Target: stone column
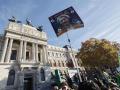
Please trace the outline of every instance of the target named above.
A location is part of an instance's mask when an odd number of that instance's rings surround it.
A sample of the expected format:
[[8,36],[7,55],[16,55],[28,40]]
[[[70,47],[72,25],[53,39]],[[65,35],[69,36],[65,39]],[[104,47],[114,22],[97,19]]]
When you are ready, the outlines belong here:
[[35,44],[35,50],[36,48],[35,52],[36,51],[35,53],[35,58],[37,63],[38,61],[38,44]]
[[23,62],[26,61],[26,49],[27,43],[28,42],[24,41],[23,53]]
[[32,43],[32,61],[36,62],[35,61],[35,43]]
[[42,60],[41,58],[41,63],[44,63],[44,51],[42,46],[40,50],[41,56]]
[[41,47],[40,49],[40,62],[44,63],[43,62],[43,54],[42,56],[43,51]]
[[8,42],[9,38],[7,37],[5,37],[4,45],[1,57],[1,62],[4,62],[5,57],[8,44]]
[[19,53],[18,60],[21,61],[22,59],[23,46],[23,41],[20,41]]
[[43,46],[42,49],[42,54],[41,52],[42,56],[42,60],[43,64],[46,64],[46,55],[45,46]]
[[13,39],[11,37],[10,39],[7,51],[6,60],[8,63],[10,60],[12,49]]
[[48,51],[47,46],[45,46],[46,58],[46,63],[50,63],[48,61]]

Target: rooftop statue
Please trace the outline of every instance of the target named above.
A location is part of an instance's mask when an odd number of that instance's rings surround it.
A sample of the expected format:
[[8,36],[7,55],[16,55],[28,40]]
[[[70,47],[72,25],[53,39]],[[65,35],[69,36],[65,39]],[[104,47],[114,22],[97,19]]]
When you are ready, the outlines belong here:
[[43,30],[43,26],[39,26],[38,25],[37,30],[42,32]]
[[30,20],[26,19],[26,25],[29,25],[33,27],[33,26]]
[[8,19],[8,20],[12,22],[16,22],[16,19],[13,15],[12,18]]
[[12,18],[8,19],[10,22],[14,22],[21,23],[21,21],[17,21],[16,18],[17,17],[12,16]]

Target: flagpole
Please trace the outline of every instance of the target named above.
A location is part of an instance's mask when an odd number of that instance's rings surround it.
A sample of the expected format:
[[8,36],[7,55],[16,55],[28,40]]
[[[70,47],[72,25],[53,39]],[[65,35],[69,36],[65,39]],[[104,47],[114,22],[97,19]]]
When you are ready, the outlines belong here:
[[79,69],[78,70],[78,65],[75,59],[72,47],[70,39],[68,33],[68,31],[66,32],[69,45],[72,53],[73,58],[72,62],[73,60],[75,62],[75,66],[77,70],[77,71],[80,81],[82,81],[82,80]]

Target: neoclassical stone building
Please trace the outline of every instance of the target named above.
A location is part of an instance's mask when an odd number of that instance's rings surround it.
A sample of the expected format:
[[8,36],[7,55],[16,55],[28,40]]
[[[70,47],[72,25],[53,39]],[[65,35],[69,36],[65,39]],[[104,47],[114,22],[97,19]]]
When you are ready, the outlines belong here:
[[36,28],[29,25],[24,24],[15,22],[9,22],[8,26],[6,27],[4,35],[0,36],[0,58],[1,56],[0,63],[0,90],[42,90],[41,88],[48,83],[49,83],[51,76],[51,72],[54,72],[55,69],[59,69],[63,73],[68,72],[66,71],[70,68],[78,67],[77,60],[76,58],[75,60],[75,54],[77,53],[75,50],[71,51],[70,48],[62,48],[50,45],[48,45],[47,40],[48,39],[46,33],[42,31],[38,31]]
[[[79,62],[77,62],[77,57],[76,59],[75,56],[77,53],[77,51],[76,50],[72,50],[71,52],[71,50],[68,46],[64,46],[63,48],[55,46],[49,45],[48,46],[47,50],[48,48],[48,63],[50,64],[52,72],[53,71],[56,69],[58,69],[62,72],[61,73],[65,74],[63,73],[67,72],[68,69],[73,68],[79,67],[80,69],[79,65],[78,67]],[[77,63],[77,66],[75,62],[75,60]]]

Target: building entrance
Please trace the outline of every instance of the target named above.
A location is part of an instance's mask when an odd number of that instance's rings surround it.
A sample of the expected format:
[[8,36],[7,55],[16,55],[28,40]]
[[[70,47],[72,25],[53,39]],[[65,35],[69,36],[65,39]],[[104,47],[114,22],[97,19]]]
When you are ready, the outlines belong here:
[[25,76],[24,79],[24,90],[33,90],[33,77],[31,76]]

